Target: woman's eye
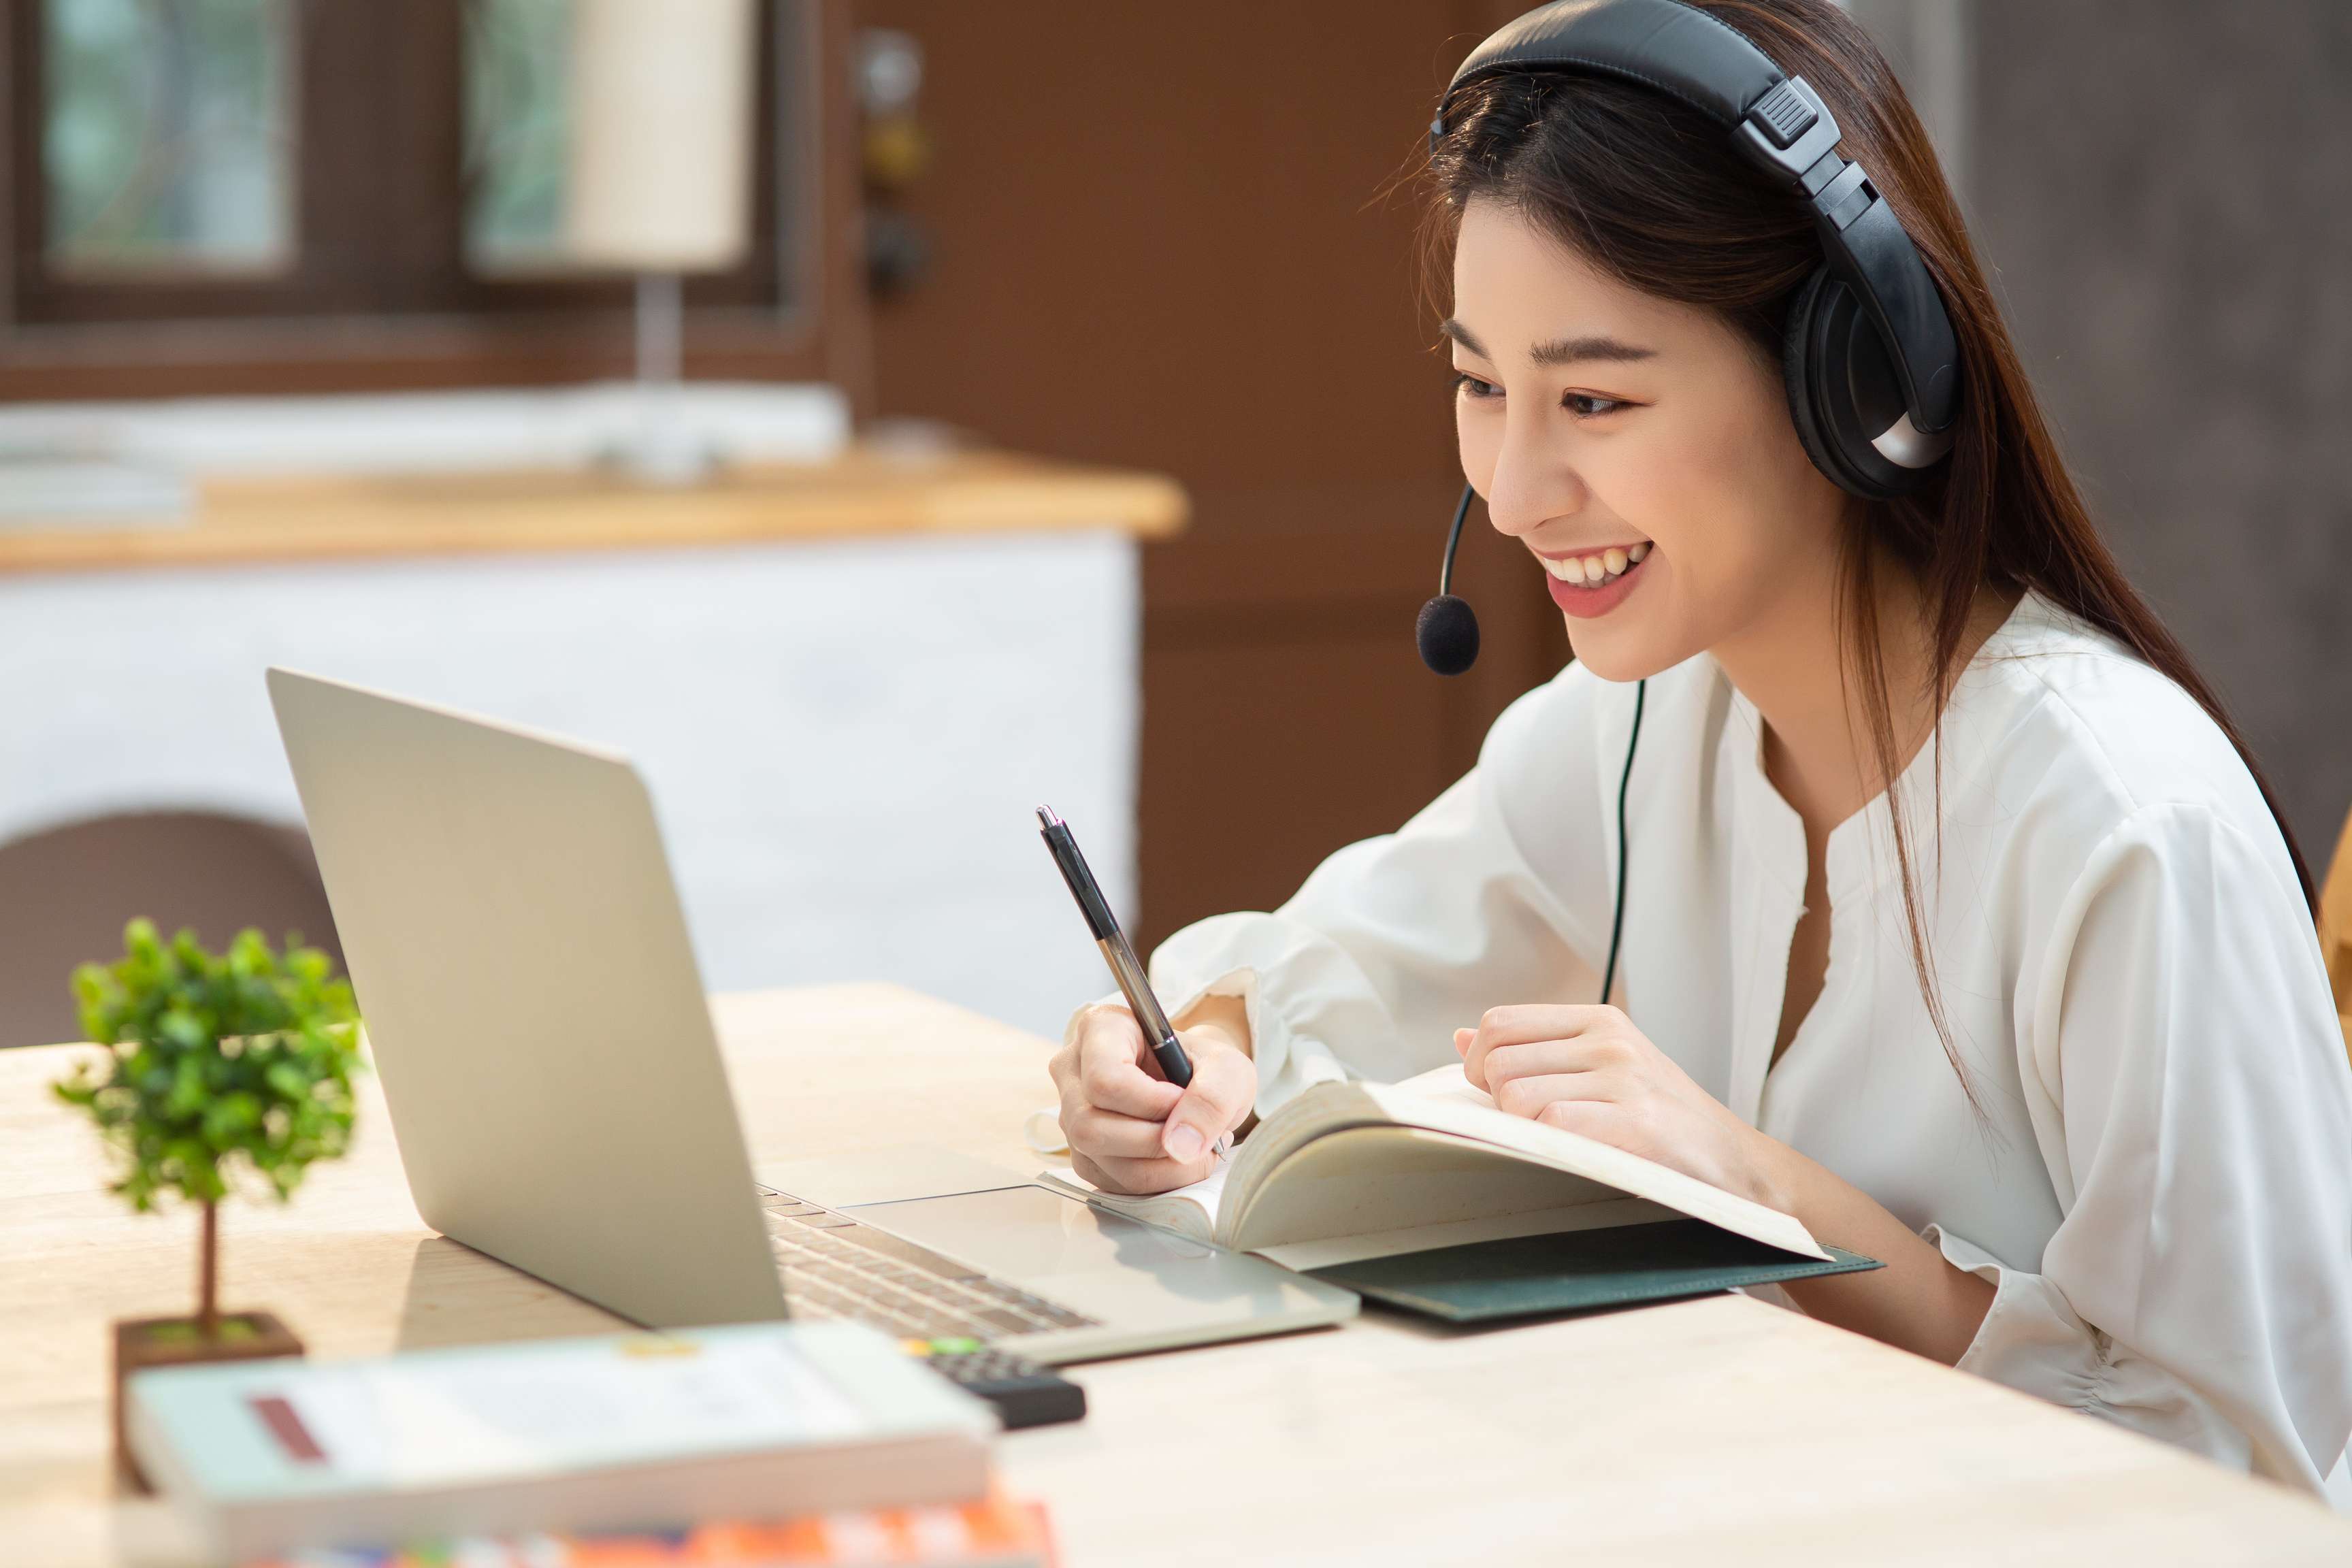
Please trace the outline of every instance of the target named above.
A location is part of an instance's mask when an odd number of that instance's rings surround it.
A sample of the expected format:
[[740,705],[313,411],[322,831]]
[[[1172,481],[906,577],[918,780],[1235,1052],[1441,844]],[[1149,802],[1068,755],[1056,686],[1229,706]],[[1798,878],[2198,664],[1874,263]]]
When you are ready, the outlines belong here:
[[[1586,419],[1604,416],[1628,406],[1627,401],[1591,395],[1570,393],[1562,396],[1562,406],[1577,417]],[[1454,383],[1457,395],[1472,400],[1500,400],[1504,395],[1500,387],[1467,373],[1455,373]]]

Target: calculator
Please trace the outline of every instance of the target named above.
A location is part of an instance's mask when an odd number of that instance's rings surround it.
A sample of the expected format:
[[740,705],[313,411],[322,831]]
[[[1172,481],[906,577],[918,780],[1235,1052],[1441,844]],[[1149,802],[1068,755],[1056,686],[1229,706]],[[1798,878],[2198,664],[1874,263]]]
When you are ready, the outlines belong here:
[[1084,1388],[1039,1363],[967,1338],[902,1341],[902,1348],[969,1393],[986,1401],[996,1409],[1006,1430],[1079,1420],[1087,1412]]

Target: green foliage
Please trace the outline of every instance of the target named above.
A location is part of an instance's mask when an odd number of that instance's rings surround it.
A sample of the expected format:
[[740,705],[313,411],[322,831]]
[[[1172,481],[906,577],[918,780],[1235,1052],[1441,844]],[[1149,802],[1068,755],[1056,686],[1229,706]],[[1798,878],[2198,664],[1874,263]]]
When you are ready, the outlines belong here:
[[206,1205],[226,1196],[229,1163],[238,1154],[281,1200],[293,1194],[310,1162],[344,1153],[353,1122],[352,1077],[361,1070],[353,994],[325,954],[289,936],[281,954],[255,930],[241,931],[220,956],[207,952],[186,930],[166,943],[143,918],[126,927],[124,958],[112,964],[84,964],[72,976],[87,1037],[111,1048],[109,1057],[82,1063],[52,1088],[61,1100],[86,1110],[123,1160],[125,1174],[111,1187],[144,1213],[167,1191]]

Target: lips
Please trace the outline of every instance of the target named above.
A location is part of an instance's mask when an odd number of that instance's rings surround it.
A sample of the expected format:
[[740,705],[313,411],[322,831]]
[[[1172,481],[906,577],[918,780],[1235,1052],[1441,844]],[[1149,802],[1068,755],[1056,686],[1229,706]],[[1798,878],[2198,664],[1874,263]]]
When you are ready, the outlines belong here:
[[[1540,557],[1547,571],[1547,586],[1555,604],[1569,616],[1588,619],[1608,614],[1634,591],[1643,576],[1643,565],[1654,552],[1646,542],[1622,552],[1615,548],[1591,556],[1562,558]],[[1599,582],[1591,581],[1586,566],[1588,560],[1601,570]],[[1611,570],[1612,560],[1622,561],[1622,568]],[[1568,573],[1573,569],[1576,578],[1570,582]]]

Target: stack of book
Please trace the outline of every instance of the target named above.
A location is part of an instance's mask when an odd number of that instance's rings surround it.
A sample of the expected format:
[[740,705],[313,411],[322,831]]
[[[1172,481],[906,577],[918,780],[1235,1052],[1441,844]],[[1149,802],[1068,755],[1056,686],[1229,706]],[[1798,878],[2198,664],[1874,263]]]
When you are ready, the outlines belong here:
[[626,1535],[537,1535],[499,1539],[476,1537],[385,1550],[323,1550],[264,1560],[247,1568],[823,1568],[856,1563],[861,1568],[1053,1568],[1056,1563],[1043,1507],[993,1498],[964,1506],[836,1513],[771,1523],[719,1523],[683,1531]]
[[139,1372],[126,1386],[126,1438],[145,1476],[185,1514],[211,1557],[225,1561],[348,1565],[529,1563],[530,1568],[629,1564],[747,1568],[849,1562],[1003,1568],[1050,1561],[1043,1516],[993,1493],[990,1456],[995,1414],[877,1332],[850,1322],[761,1324],[417,1352],[351,1362],[259,1361]]

